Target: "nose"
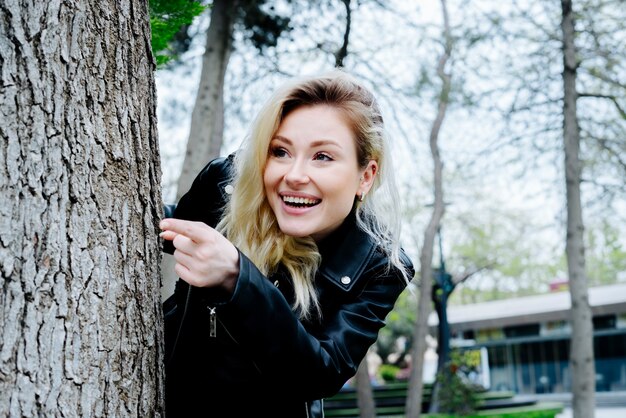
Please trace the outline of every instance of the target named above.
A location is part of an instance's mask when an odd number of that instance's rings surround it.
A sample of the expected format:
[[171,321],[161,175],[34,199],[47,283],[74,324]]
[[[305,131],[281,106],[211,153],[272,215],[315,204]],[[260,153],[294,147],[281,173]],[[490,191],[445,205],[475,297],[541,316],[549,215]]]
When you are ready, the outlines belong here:
[[285,181],[289,187],[295,187],[304,185],[310,182],[310,179],[307,173],[306,167],[306,163],[299,160],[295,160],[290,166],[284,177]]

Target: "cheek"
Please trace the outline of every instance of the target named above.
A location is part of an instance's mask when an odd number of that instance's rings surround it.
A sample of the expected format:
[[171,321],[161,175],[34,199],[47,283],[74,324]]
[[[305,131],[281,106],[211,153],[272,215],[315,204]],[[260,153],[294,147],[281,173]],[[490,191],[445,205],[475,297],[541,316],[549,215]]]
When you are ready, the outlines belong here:
[[268,163],[265,168],[264,172],[263,173],[263,180],[265,189],[269,189],[269,188],[273,187],[273,183],[275,182],[275,175],[273,167],[274,166],[269,163]]
[[334,199],[338,207],[337,209],[343,214],[347,215],[352,208],[356,194],[357,186],[354,186],[351,182],[347,182],[338,187],[333,190]]

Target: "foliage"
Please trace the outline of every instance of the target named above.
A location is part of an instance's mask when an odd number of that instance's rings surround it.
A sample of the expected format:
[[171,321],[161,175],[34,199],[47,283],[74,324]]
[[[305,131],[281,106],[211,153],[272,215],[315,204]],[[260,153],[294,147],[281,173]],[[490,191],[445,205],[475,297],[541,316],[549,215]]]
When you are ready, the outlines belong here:
[[158,67],[161,67],[177,57],[170,45],[174,37],[182,27],[190,24],[196,16],[200,15],[208,6],[203,5],[201,0],[150,0],[150,20],[152,32],[152,48]]
[[[157,61],[157,66],[161,67],[177,58],[179,48],[174,47],[173,43],[177,40],[180,30],[191,23],[195,17],[204,12],[209,6],[203,4],[203,0],[150,0],[150,10],[152,33],[152,49]],[[279,37],[285,32],[292,30],[290,17],[276,13],[273,5],[267,6],[268,0],[243,0],[236,10],[236,23],[243,36],[261,53],[268,47],[276,47]],[[182,35],[187,42],[189,35]],[[287,4],[292,2],[287,0]]]
[[[387,363],[389,355],[393,353],[398,354],[397,359],[395,363],[401,363],[407,351],[410,349],[411,343],[410,337],[416,317],[416,299],[407,288],[400,296],[396,303],[394,308],[388,315],[386,319],[386,325],[380,330],[376,344],[377,352],[383,360],[383,363]],[[398,344],[403,341],[405,344]],[[396,365],[403,366],[401,364]]]
[[400,369],[400,367],[394,365],[386,364],[382,364],[379,369],[379,374],[382,379],[386,382],[393,382],[397,380],[396,376]]
[[[448,222],[448,230],[454,229],[456,236],[448,251],[447,266],[458,277],[469,271],[477,271],[470,279],[457,286],[449,301],[450,305],[476,303],[492,300],[518,297],[545,293],[550,283],[556,280],[567,280],[567,269],[564,245],[545,234],[554,228],[545,224],[531,213],[499,208],[480,208],[481,217],[474,217],[471,212],[456,212],[456,218]],[[620,219],[609,220],[602,218],[593,220],[585,227],[585,246],[586,264],[590,286],[608,285],[626,281],[626,248],[620,228]],[[488,200],[483,196],[476,199]]]
[[238,10],[240,15],[239,20],[242,26],[242,31],[246,39],[248,39],[257,50],[262,53],[268,47],[275,47],[279,39],[283,32],[287,32],[292,29],[290,25],[291,19],[287,16],[283,16],[276,13],[273,6],[265,7],[267,0],[247,0],[242,2],[241,6]]
[[474,390],[462,380],[458,374],[448,369],[438,374],[437,378],[441,384],[441,388],[439,394],[440,410],[457,415],[464,416],[474,413],[477,403]]
[[609,221],[604,221],[602,224],[594,228],[587,229],[586,234],[587,243],[586,248],[586,257],[587,269],[589,277],[590,285],[605,285],[626,280],[626,249],[620,239],[620,233]]
[[437,376],[437,380],[439,384],[439,391],[438,398],[441,411],[448,413],[464,416],[471,414],[476,411],[478,403],[477,388],[469,382],[467,376],[478,367],[480,361],[476,357],[475,352],[460,352],[455,350],[450,353],[450,360],[445,367]]
[[[498,59],[506,70],[501,73],[502,81],[509,80],[505,88],[495,93],[502,99],[498,105],[508,120],[496,150],[500,155],[517,150],[519,161],[524,163],[529,174],[539,177],[550,170],[536,170],[536,163],[560,163],[562,131],[562,36],[559,24],[561,11],[558,2],[529,1],[516,1],[505,17],[507,25],[502,27],[494,39],[501,39],[496,44]],[[575,2],[577,65],[577,116],[580,129],[580,157],[584,166],[581,188],[586,219],[592,219],[616,209],[614,199],[623,199],[625,171],[623,135],[626,129],[626,121],[623,110],[626,97],[624,86],[624,60],[613,52],[618,48],[623,48],[626,30],[623,24],[626,14],[622,1],[581,0]],[[552,189],[556,191],[562,184],[554,184]],[[493,82],[499,83],[494,75]]]
[[477,372],[481,364],[481,355],[479,350],[473,349],[475,350],[452,350],[450,354],[450,362],[456,370],[456,372],[461,374],[466,377],[472,373]]
[[[459,285],[449,300],[450,304],[460,303],[465,304],[545,292],[549,283],[562,268],[563,264],[558,258],[560,248],[554,248],[559,242],[551,242],[544,238],[542,221],[534,218],[531,213],[499,207],[493,208],[478,208],[482,216],[476,217],[471,210],[456,213],[457,219],[450,220],[448,229],[455,229],[458,235],[456,239],[451,245],[447,264],[456,277],[468,272],[477,271],[468,280]],[[477,197],[486,200],[486,196]]]

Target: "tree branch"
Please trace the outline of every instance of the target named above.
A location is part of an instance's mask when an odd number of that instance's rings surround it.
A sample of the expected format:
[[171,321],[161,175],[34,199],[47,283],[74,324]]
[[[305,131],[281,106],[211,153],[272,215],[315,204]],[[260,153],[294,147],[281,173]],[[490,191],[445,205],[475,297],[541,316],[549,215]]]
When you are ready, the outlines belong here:
[[453,276],[452,281],[455,286],[467,280],[468,279],[472,276],[484,270],[487,270],[492,268],[496,265],[495,261],[484,266],[480,267],[468,272],[458,275]]
[[343,43],[341,47],[335,52],[335,67],[339,68],[344,66],[343,62],[347,55],[348,51],[349,38],[351,26],[351,10],[350,6],[351,0],[342,0],[346,10],[346,25],[343,38]]
[[626,111],[622,108],[617,99],[617,97],[610,95],[595,93],[581,93],[577,96],[582,97],[586,97],[599,98],[606,99],[612,101],[614,105],[619,113],[621,117],[621,118],[626,120]]

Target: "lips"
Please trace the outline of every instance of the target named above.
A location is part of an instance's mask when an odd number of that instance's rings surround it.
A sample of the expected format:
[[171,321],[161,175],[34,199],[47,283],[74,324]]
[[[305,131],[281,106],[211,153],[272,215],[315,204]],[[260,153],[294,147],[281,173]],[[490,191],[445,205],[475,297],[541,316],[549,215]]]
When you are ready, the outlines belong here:
[[298,208],[302,208],[311,207],[315,206],[321,202],[321,199],[312,198],[310,197],[299,196],[285,195],[281,195],[281,198],[286,205],[291,207]]

